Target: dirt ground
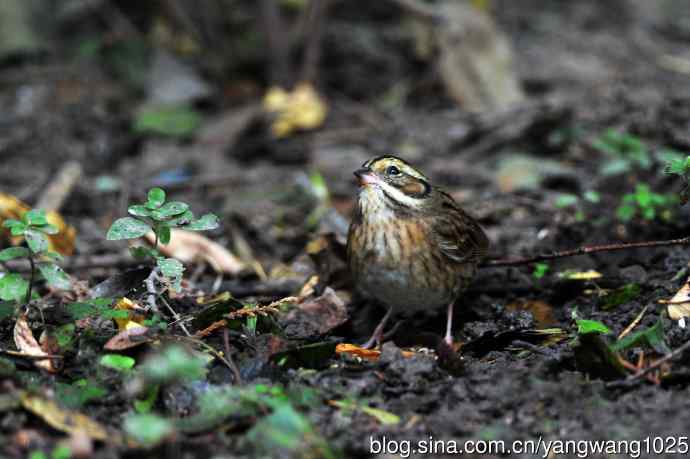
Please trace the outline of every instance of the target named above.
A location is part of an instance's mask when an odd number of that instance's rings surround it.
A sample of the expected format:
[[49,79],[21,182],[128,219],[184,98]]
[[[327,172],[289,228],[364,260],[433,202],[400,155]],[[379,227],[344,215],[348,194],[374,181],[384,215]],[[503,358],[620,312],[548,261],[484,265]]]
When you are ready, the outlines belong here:
[[[105,241],[107,227],[153,186],[165,188],[172,199],[188,202],[198,215],[211,211],[220,217],[221,227],[204,234],[250,262],[240,274],[219,279],[211,267],[187,264],[183,294],[169,298],[172,306],[195,332],[222,318],[200,319],[199,296],[229,291],[240,303],[265,305],[298,293],[311,276],[320,274],[313,315],[285,310],[259,319],[255,335],[243,323],[184,345],[202,352],[231,350],[244,387],[280,387],[299,420],[265,426],[280,409],[269,400],[186,430],[181,427],[150,449],[124,442],[95,441],[92,457],[370,457],[372,441],[454,440],[503,440],[507,449],[514,440],[640,440],[661,436],[668,447],[688,436],[690,353],[680,354],[659,371],[627,381],[634,369],[617,374],[598,345],[612,342],[637,319],[633,333],[662,324],[663,340],[631,346],[618,354],[631,365],[647,365],[690,340],[690,332],[668,317],[666,304],[687,279],[687,246],[664,246],[593,254],[513,267],[484,267],[456,305],[456,337],[462,345],[458,355],[442,356],[434,348],[446,322],[443,311],[409,318],[374,361],[333,351],[335,343],[362,343],[383,311],[354,298],[339,254],[357,189],[351,173],[369,158],[389,152],[407,159],[453,195],[481,224],[491,241],[488,259],[511,258],[604,243],[660,240],[687,237],[689,210],[673,200],[684,187],[680,178],[663,173],[667,151],[690,155],[690,10],[684,2],[592,1],[557,2],[492,0],[491,14],[513,45],[515,71],[529,101],[519,109],[493,115],[464,113],[446,96],[434,66],[414,55],[414,38],[395,7],[334,8],[325,31],[318,86],[330,107],[325,126],[278,141],[270,137],[265,121],[250,121],[261,96],[261,82],[244,79],[217,86],[196,108],[204,117],[195,135],[181,139],[135,132],[130,126],[143,97],[130,89],[98,59],[68,60],[64,50],[33,58],[7,60],[0,69],[0,190],[33,205],[61,166],[72,159],[83,166],[83,177],[59,209],[78,234],[74,259],[124,259],[120,265],[62,265],[86,290],[125,272],[126,279],[104,287],[105,297],[145,298],[125,243]],[[111,320],[78,330],[60,373],[46,374],[24,359],[13,359],[17,369],[3,375],[0,432],[6,457],[55,457],[55,446],[65,442],[76,452],[75,436],[15,402],[20,388],[54,398],[63,385],[82,379],[98,381],[106,393],[73,409],[119,432],[137,397],[122,374],[99,367],[103,344],[118,331]],[[205,411],[198,403],[212,386],[238,385],[232,369],[215,359],[202,380],[161,384],[152,411],[165,418],[180,419]],[[34,333],[74,322],[64,307],[76,296],[39,286],[40,299],[28,314]],[[119,352],[141,362],[183,332],[167,310],[160,312],[167,329],[154,342]],[[601,147],[612,129],[645,149],[641,162]],[[632,197],[640,185],[665,198],[650,218]],[[573,317],[604,323],[610,332],[591,341],[579,332]],[[0,322],[2,349],[15,349],[12,336],[17,316],[9,315]],[[326,233],[333,234],[331,248],[320,252],[307,245]],[[313,172],[322,177],[330,197],[320,198]],[[505,450],[465,457],[507,457]],[[635,209],[629,219],[621,208],[626,202]],[[572,273],[599,273],[584,280]],[[332,287],[337,300],[323,300]],[[396,418],[384,423],[381,412]],[[668,449],[658,457],[675,457]],[[444,457],[438,449],[428,457]]]

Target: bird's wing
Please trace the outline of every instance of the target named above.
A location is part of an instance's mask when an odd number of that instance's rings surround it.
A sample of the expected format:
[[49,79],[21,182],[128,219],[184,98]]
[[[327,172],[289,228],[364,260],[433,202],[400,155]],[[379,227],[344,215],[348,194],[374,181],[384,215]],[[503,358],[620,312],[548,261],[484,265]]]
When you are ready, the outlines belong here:
[[441,207],[443,212],[435,218],[432,228],[432,232],[441,251],[448,258],[458,263],[479,263],[486,254],[489,246],[489,240],[477,222],[460,208],[450,195],[440,191],[441,197]]

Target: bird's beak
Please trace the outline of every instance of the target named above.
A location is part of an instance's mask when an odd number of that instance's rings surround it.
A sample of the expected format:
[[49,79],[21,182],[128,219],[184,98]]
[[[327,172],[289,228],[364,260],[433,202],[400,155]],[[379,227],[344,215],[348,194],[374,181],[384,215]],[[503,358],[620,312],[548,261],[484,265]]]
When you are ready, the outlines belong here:
[[359,185],[363,187],[364,186],[377,183],[379,180],[370,168],[361,168],[353,172],[357,180]]

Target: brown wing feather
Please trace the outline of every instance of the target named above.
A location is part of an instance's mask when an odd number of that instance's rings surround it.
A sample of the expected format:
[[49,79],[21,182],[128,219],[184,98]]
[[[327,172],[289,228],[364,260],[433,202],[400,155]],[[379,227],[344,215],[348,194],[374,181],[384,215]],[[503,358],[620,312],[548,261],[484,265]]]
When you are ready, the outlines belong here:
[[436,216],[432,228],[433,234],[442,253],[450,259],[458,263],[467,263],[478,264],[487,253],[489,241],[484,232],[477,222],[460,208],[451,196],[444,192],[437,190],[443,212]]

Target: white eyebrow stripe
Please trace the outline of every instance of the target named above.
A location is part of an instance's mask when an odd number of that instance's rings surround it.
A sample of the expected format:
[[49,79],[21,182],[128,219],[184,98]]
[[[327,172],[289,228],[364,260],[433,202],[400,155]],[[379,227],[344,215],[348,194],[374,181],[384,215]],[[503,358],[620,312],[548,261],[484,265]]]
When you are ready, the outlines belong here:
[[415,207],[419,205],[418,199],[407,195],[395,187],[390,185],[384,181],[380,181],[379,185],[386,194],[387,194],[397,202],[410,207]]

